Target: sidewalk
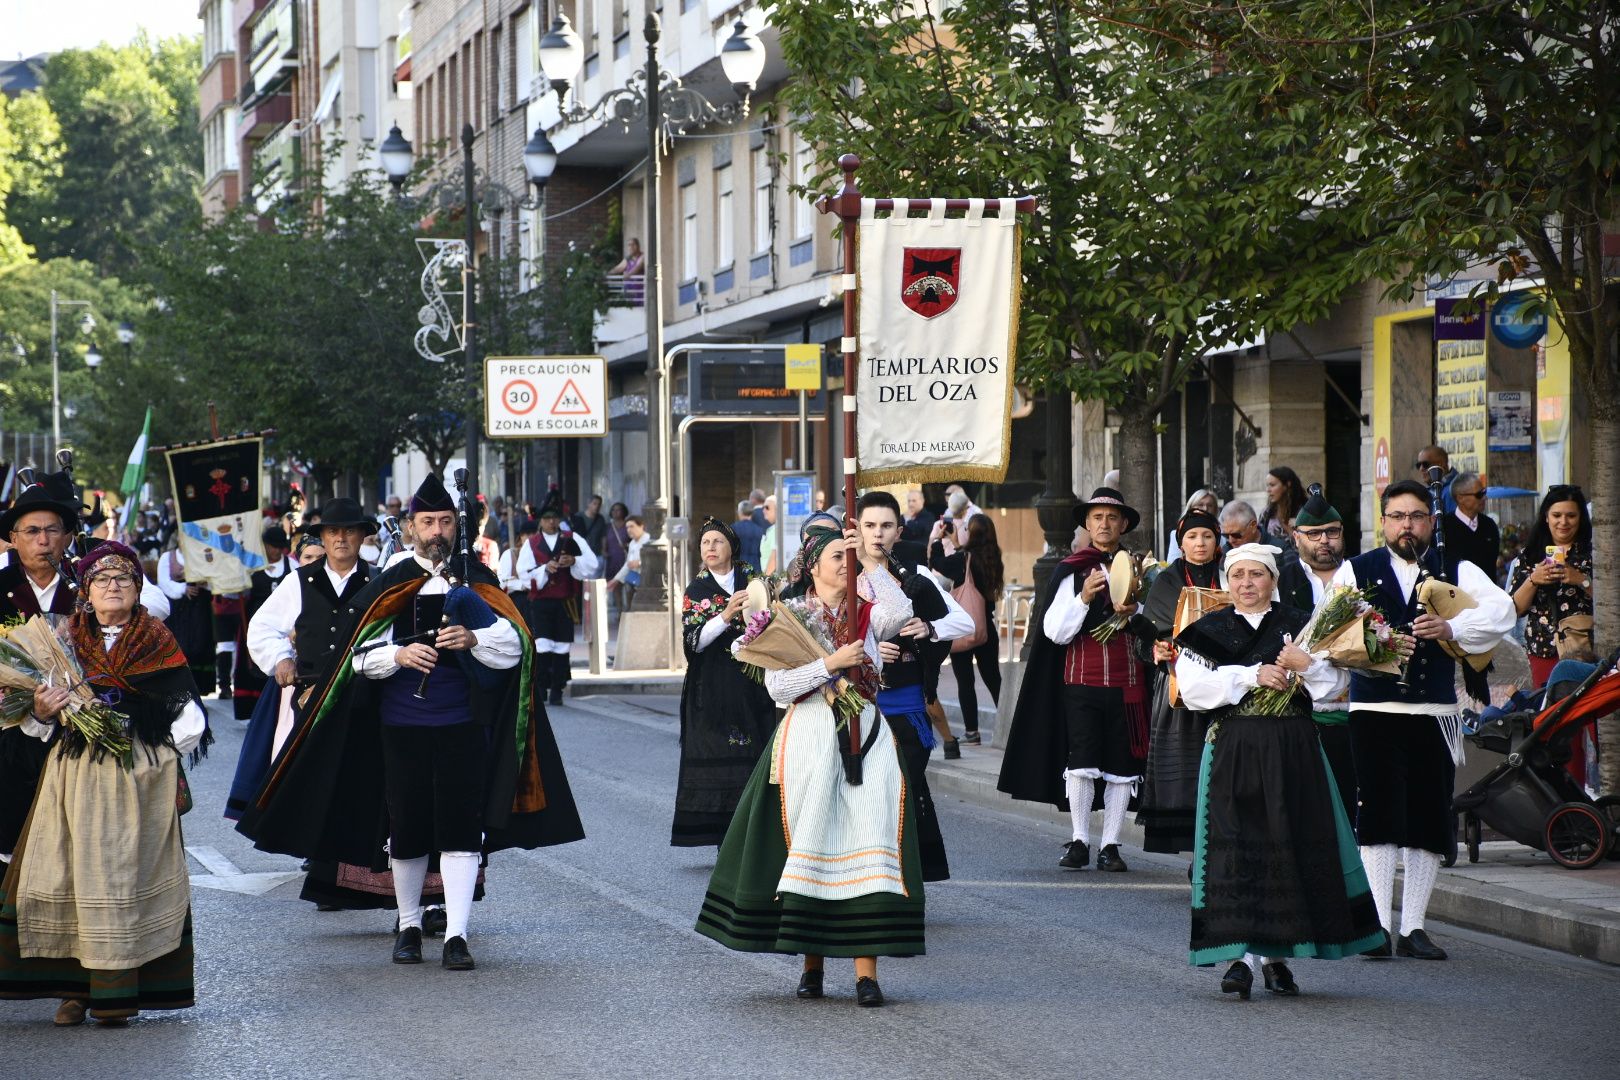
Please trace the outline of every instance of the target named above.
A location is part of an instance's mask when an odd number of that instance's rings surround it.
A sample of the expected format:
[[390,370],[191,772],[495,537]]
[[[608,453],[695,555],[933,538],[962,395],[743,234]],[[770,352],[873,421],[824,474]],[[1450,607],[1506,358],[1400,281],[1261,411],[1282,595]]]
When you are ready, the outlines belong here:
[[[1441,870],[1428,912],[1437,920],[1620,966],[1620,861],[1608,861],[1589,871],[1571,871],[1558,866],[1542,853],[1505,840],[1483,844],[1480,863],[1470,865],[1464,852],[1455,867]],[[963,746],[960,760],[944,761],[937,752],[929,764],[928,779],[933,793],[1069,829],[1068,815],[1049,805],[1015,801],[995,789],[1004,754],[992,744],[994,716],[980,687],[981,746]],[[592,679],[576,673],[570,704],[602,714],[654,726],[678,722],[680,678],[663,673],[626,672]],[[945,679],[940,695],[955,731],[961,731],[960,712],[954,699],[954,680]],[[1129,819],[1122,836],[1126,845],[1140,848],[1143,832]],[[1399,881],[1394,896],[1399,904]]]

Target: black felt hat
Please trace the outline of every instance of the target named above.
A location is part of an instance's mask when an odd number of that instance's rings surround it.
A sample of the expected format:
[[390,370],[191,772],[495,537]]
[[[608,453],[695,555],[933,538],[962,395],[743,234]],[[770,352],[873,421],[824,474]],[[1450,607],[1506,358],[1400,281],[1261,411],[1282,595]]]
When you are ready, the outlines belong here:
[[553,517],[562,517],[562,499],[560,490],[553,488],[548,493],[546,498],[537,511],[536,518]]
[[58,514],[68,532],[76,531],[79,524],[80,500],[71,478],[65,471],[48,475],[22,492],[0,517],[0,536],[11,536],[19,519],[29,513],[43,511]]
[[1084,525],[1089,510],[1093,508],[1110,508],[1120,511],[1125,519],[1125,532],[1132,532],[1140,524],[1140,512],[1126,504],[1120,492],[1110,487],[1098,487],[1094,491],[1090,499],[1077,505],[1074,512],[1076,525]]
[[344,496],[330,500],[321,507],[318,525],[310,527],[316,530],[332,527],[353,527],[360,528],[369,535],[377,532],[380,526],[374,519],[364,513],[356,500]]
[[437,474],[429,473],[412,496],[407,510],[408,516],[423,512],[456,511],[456,503]]

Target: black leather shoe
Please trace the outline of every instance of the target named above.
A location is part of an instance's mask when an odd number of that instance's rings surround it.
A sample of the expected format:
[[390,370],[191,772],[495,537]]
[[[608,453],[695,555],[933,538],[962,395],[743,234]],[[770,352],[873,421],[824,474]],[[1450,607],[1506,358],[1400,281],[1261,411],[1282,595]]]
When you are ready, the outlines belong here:
[[1422,929],[1417,929],[1410,935],[1403,935],[1398,938],[1395,951],[1398,956],[1427,960],[1444,960],[1448,958],[1445,950],[1434,944]]
[[1237,993],[1241,1000],[1248,1001],[1251,995],[1254,974],[1246,961],[1240,960],[1232,963],[1223,976],[1220,985],[1222,994]]
[[801,999],[821,999],[824,995],[823,985],[824,981],[824,973],[822,968],[803,970],[796,992],[797,997]]
[[1079,840],[1072,840],[1067,845],[1066,854],[1059,861],[1059,866],[1068,869],[1086,869],[1090,864],[1090,853],[1088,845]]
[[422,960],[421,944],[423,936],[419,927],[407,927],[398,933],[392,955],[393,962],[397,964],[420,964]]
[[1265,989],[1280,996],[1299,996],[1299,988],[1290,970],[1284,962],[1278,962],[1263,964],[1262,971]]
[[446,933],[447,925],[447,914],[443,908],[429,908],[423,911],[422,928],[424,936],[435,937],[441,937]]
[[446,940],[443,947],[442,966],[449,970],[473,970],[475,965],[464,938],[457,936]]
[[1390,958],[1394,955],[1393,948],[1393,942],[1389,931],[1385,930],[1383,934],[1383,942],[1363,952],[1362,957],[1373,960],[1381,960]]
[[861,977],[857,979],[856,992],[856,1000],[858,1005],[862,1007],[876,1007],[884,1005],[884,997],[876,979],[869,977]]
[[1100,850],[1097,861],[1097,870],[1103,872],[1127,872],[1129,868],[1121,856],[1117,845],[1107,845]]
[[943,758],[947,760],[961,759],[961,752],[959,740],[953,738],[943,743]]
[[553,688],[549,693],[547,704],[555,706],[561,706],[564,702],[564,691],[559,688]]
[[339,905],[324,903],[318,903],[315,909],[319,912],[334,912],[342,910]]

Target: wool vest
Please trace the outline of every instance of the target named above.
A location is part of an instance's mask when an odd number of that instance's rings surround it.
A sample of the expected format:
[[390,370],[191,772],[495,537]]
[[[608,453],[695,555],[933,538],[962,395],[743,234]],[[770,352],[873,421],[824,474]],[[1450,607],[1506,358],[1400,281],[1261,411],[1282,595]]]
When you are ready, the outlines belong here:
[[[1455,704],[1456,663],[1435,641],[1419,641],[1407,667],[1405,680],[1408,685],[1403,689],[1398,678],[1368,675],[1358,671],[1351,672],[1351,699],[1352,703]],[[1405,630],[1422,614],[1416,599],[1416,586],[1410,599],[1401,596],[1401,585],[1395,574],[1388,548],[1378,548],[1350,559],[1358,587],[1371,589],[1371,602],[1392,626]],[[1434,555],[1431,549],[1422,560],[1419,581],[1433,575]],[[1447,580],[1456,581],[1456,563],[1447,559]]]
[[[582,583],[572,576],[571,570],[549,573],[545,587],[531,590],[531,597],[535,599],[563,600],[580,596],[582,592]],[[580,553],[578,545],[570,535],[560,533],[554,549],[547,547],[538,533],[531,537],[530,544],[536,566],[544,566],[558,556],[566,554],[578,557]]]
[[[1284,603],[1274,601],[1265,617],[1254,627],[1233,608],[1226,608],[1205,616],[1185,629],[1175,643],[1198,661],[1216,667],[1228,666],[1247,667],[1275,662],[1283,647],[1285,634],[1296,638],[1309,619],[1309,614]],[[1290,700],[1289,715],[1309,716],[1311,711],[1311,700],[1301,687]],[[1215,715],[1245,715],[1236,705],[1213,711]]]
[[[380,682],[381,717],[384,724],[401,726],[444,726],[469,722],[472,718],[469,681],[455,653],[442,651],[425,684],[420,672],[404,668]],[[436,628],[441,625],[446,593],[433,596],[418,596],[408,604],[393,625],[396,639]],[[416,696],[420,688],[423,697]]]
[[316,679],[332,661],[342,643],[339,639],[340,627],[357,614],[352,602],[372,576],[369,566],[361,560],[344,584],[341,594],[336,591],[327,572],[325,559],[321,559],[297,570],[300,592],[301,608],[294,625],[297,678],[303,681]]

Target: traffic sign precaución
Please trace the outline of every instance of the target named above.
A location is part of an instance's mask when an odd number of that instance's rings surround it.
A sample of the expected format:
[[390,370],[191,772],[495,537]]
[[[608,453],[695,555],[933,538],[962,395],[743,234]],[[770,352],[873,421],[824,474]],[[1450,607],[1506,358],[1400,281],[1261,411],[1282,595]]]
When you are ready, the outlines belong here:
[[536,357],[490,357],[485,359],[485,434],[491,438],[531,438],[598,437],[607,435],[608,380],[606,360],[599,356],[540,356]]

